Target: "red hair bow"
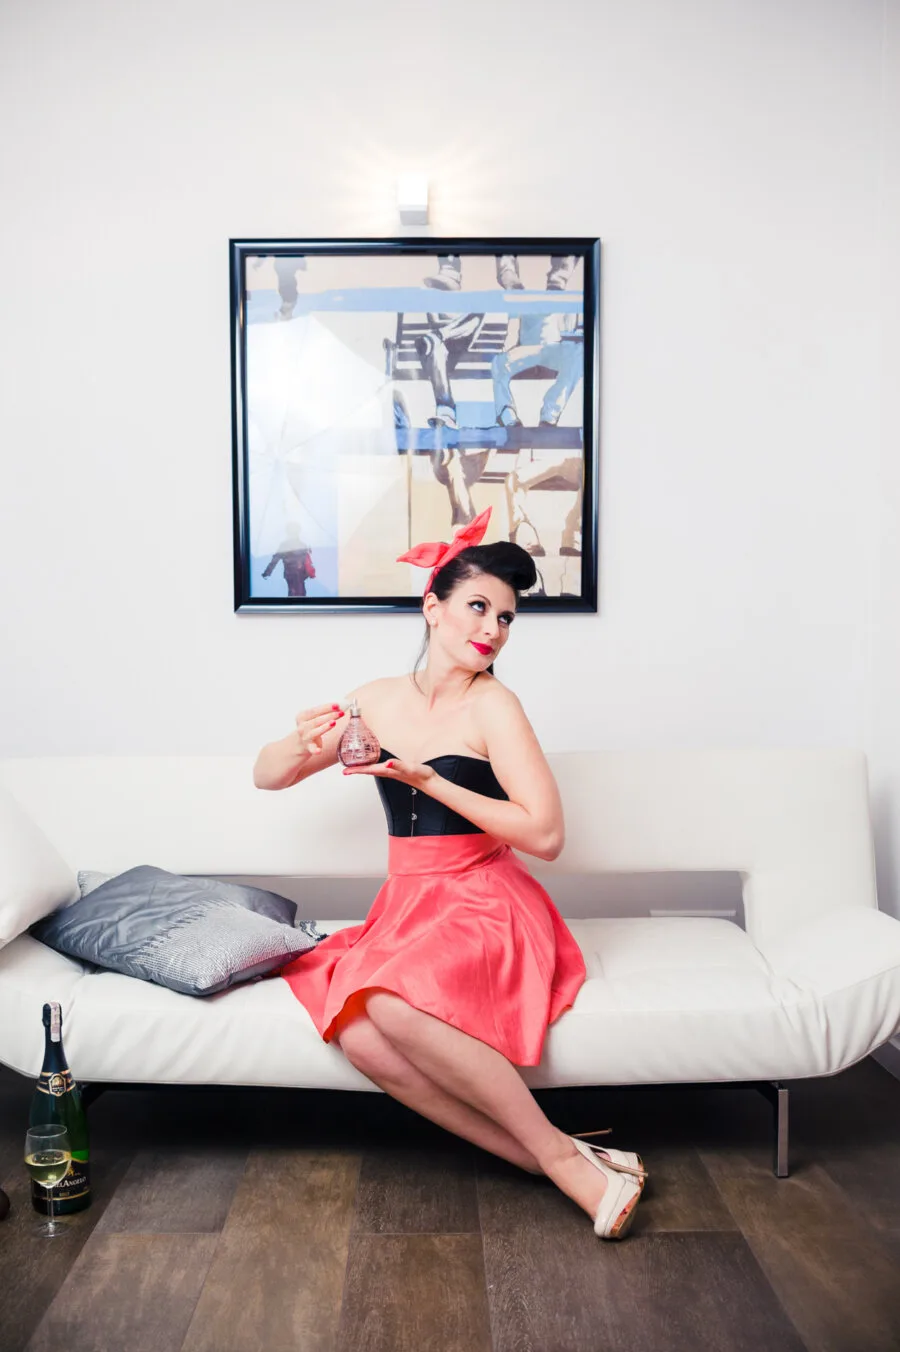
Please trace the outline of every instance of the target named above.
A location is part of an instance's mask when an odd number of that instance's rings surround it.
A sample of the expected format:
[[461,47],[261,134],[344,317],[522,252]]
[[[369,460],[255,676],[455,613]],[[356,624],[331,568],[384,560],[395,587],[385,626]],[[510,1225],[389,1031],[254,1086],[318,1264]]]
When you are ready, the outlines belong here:
[[436,574],[448,563],[465,549],[480,544],[486,532],[492,509],[488,507],[454,535],[452,542],[426,542],[419,544],[397,558],[397,562],[408,562],[421,567],[430,567],[432,570],[425,588],[425,595],[431,590]]

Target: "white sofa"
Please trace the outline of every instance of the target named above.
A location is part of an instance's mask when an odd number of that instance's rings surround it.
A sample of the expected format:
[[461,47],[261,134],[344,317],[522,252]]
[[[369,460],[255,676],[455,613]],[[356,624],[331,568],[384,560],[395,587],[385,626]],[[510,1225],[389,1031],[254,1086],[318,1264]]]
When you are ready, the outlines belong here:
[[[689,1082],[769,1082],[834,1073],[869,1054],[900,1028],[900,922],[877,910],[864,757],[844,750],[630,751],[550,754],[566,808],[567,848],[553,865],[527,861],[552,893],[555,875],[700,870],[738,871],[742,879],[746,930],[723,919],[671,917],[570,920],[589,974],[573,1006],[549,1031],[541,1066],[522,1072],[531,1087]],[[253,788],[250,759],[237,757],[67,757],[0,760],[0,780],[68,864],[61,893],[45,909],[72,896],[76,869],[118,872],[144,862],[182,873],[264,877],[276,892],[280,880],[306,878],[304,915],[316,919],[316,879],[384,874],[387,849],[385,823],[374,785],[329,771],[291,790],[271,794]],[[119,974],[88,970],[22,933],[0,949],[0,1061],[29,1076],[38,1074],[42,1057],[41,1003],[61,1000],[68,1061],[81,1081],[320,1087],[374,1089],[333,1046],[322,1044],[307,1013],[280,979],[269,979],[199,1000]]]

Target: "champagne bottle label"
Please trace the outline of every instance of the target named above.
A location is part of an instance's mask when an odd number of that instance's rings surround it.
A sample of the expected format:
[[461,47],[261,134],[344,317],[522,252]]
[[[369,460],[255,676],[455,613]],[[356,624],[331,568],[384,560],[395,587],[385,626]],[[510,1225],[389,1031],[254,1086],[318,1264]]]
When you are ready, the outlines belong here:
[[[88,1161],[77,1160],[73,1151],[71,1167],[66,1176],[51,1189],[56,1214],[65,1214],[81,1208],[69,1205],[90,1195],[90,1166]],[[47,1190],[32,1180],[32,1201],[38,1211],[48,1214],[47,1197]]]
[[58,1099],[73,1091],[75,1086],[70,1071],[43,1073],[35,1086],[35,1091]]

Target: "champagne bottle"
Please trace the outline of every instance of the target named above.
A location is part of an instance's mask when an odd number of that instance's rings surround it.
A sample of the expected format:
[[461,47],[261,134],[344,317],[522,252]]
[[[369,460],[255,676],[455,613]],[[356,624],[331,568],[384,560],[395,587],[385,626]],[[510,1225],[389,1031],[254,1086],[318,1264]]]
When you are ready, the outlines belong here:
[[[45,1029],[45,1054],[41,1072],[32,1099],[28,1126],[56,1123],[66,1126],[72,1153],[71,1171],[52,1190],[54,1214],[64,1215],[79,1211],[90,1205],[90,1182],[89,1143],[87,1121],[79,1090],[72,1077],[64,1054],[61,1031],[62,1016],[60,1003],[53,1002],[43,1005],[43,1022]],[[48,1190],[32,1181],[32,1204],[39,1213],[48,1214]]]

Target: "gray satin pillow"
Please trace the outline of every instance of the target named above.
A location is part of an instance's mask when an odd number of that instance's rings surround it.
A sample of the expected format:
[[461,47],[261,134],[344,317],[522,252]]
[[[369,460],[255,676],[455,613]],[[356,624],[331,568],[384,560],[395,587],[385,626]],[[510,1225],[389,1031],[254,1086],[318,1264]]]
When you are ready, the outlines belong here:
[[151,866],[139,866],[95,887],[68,908],[52,914],[30,928],[33,937],[62,953],[187,994],[208,995],[277,970],[325,937],[312,922],[302,921],[295,926],[296,904],[274,893],[242,885],[173,874]]
[[80,870],[77,874],[77,880],[79,891],[79,896],[75,900],[82,898],[104,883],[110,880],[117,875],[91,870]]

